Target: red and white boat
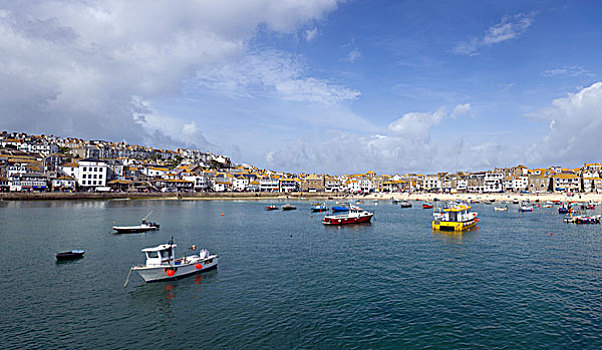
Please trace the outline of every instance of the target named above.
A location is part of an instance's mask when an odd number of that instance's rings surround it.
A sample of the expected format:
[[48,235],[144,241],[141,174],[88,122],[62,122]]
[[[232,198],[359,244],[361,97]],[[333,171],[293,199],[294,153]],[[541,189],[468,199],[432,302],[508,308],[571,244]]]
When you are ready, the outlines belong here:
[[329,215],[324,217],[322,223],[326,225],[339,225],[354,224],[365,223],[370,222],[374,214],[373,212],[369,212],[362,209],[356,206],[350,205],[350,210],[344,214],[334,215]]
[[433,205],[429,203],[425,203],[422,205],[423,209],[432,209],[433,207]]

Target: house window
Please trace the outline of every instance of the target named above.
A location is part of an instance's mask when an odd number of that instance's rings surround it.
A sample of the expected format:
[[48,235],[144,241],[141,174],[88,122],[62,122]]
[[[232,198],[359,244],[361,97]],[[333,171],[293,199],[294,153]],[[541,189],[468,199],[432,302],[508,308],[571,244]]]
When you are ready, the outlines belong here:
[[86,171],[86,167],[83,167],[83,171]]
[[97,172],[98,170],[98,168],[94,168],[94,171]]

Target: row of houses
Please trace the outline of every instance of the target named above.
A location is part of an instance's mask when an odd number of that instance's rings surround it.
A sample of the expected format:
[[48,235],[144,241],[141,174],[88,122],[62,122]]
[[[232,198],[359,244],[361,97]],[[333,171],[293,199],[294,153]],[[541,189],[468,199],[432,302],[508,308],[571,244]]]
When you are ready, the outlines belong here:
[[365,173],[333,176],[325,174],[288,173],[256,168],[250,165],[233,165],[228,157],[192,149],[167,150],[128,144],[124,142],[111,142],[19,133],[1,132],[0,137],[0,191],[130,191],[149,192],[158,191],[189,192],[193,191],[308,192],[386,193],[395,192],[437,192],[460,193],[516,192],[525,191],[534,193],[555,192],[602,192],[602,165],[597,163],[586,164],[579,168],[563,168],[559,166],[531,169],[521,165],[509,168],[497,168],[490,171],[425,174],[412,173],[388,175],[369,171]]

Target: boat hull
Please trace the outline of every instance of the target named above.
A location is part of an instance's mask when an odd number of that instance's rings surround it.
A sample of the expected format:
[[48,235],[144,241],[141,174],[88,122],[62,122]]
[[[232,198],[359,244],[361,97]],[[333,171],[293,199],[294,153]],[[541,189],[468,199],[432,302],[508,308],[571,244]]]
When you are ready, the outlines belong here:
[[342,225],[355,224],[366,223],[370,222],[373,215],[367,215],[365,216],[349,218],[331,218],[327,217],[323,219],[323,224],[328,225]]
[[57,253],[56,255],[56,259],[59,261],[68,260],[72,260],[76,259],[83,258],[85,252],[64,252],[60,253]]
[[124,234],[127,233],[141,233],[149,231],[154,231],[159,229],[155,227],[144,227],[146,228],[138,227],[130,227],[132,228],[124,227],[113,227],[112,229],[116,231],[116,233]]
[[433,230],[442,231],[463,231],[475,228],[480,219],[476,218],[471,220],[463,222],[449,222],[443,221],[433,220],[432,225]]
[[[217,268],[218,262],[218,257],[207,259],[204,261],[198,260],[194,260],[190,263],[176,265],[172,267],[167,265],[152,267],[137,266],[132,268],[132,270],[137,272],[146,282],[155,282],[167,280],[172,280],[207,271]],[[200,268],[196,265],[200,263]],[[168,271],[174,271],[173,274]],[[207,261],[211,260],[211,262]]]

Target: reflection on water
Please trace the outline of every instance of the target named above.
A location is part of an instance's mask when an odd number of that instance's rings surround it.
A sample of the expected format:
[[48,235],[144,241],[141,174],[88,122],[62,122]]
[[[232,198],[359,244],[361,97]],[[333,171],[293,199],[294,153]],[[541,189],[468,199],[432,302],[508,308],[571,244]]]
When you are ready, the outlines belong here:
[[460,244],[470,242],[475,240],[478,236],[479,226],[475,227],[465,231],[443,231],[433,230],[432,232],[434,237],[438,239],[442,240],[447,243]]

